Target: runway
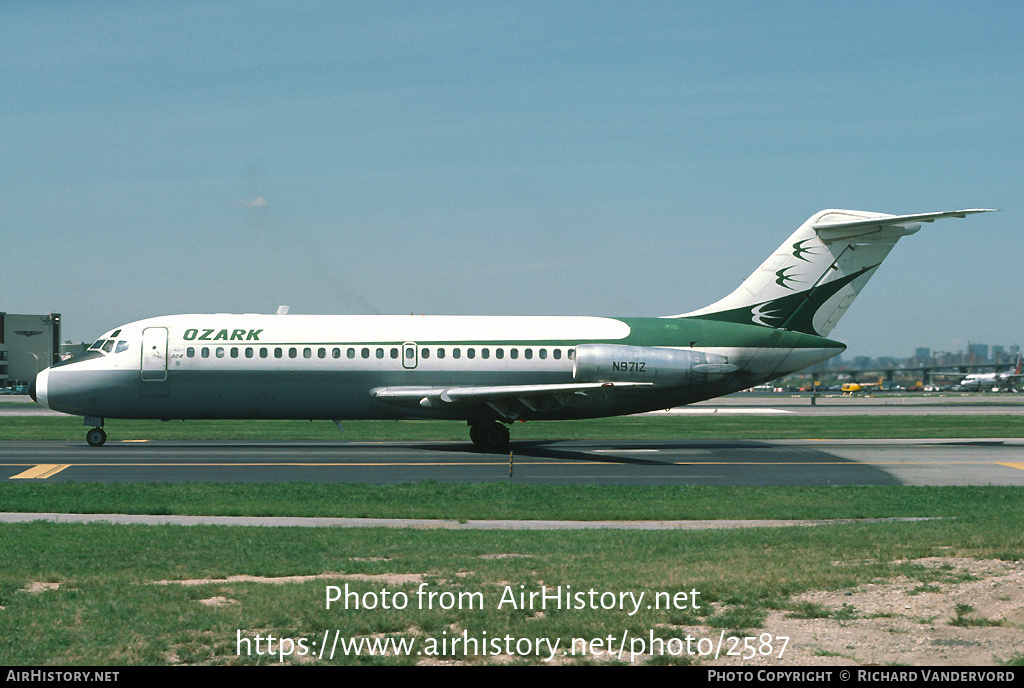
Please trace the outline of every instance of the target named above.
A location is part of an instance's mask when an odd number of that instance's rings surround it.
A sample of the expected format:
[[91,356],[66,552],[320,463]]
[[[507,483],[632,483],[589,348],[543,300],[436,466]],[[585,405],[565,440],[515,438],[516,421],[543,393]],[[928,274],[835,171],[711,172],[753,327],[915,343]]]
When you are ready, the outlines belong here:
[[[571,441],[512,442],[512,456],[476,453],[469,442],[223,441],[188,441],[110,442],[99,450],[80,442],[0,442],[0,478],[11,481],[131,483],[136,482],[353,482],[389,484],[432,480],[442,482],[506,482],[544,484],[719,485],[1024,485],[1024,439],[992,439],[975,440],[773,440]],[[739,394],[648,415],[746,414],[751,415],[965,415],[988,414],[1024,416],[1024,395],[965,394],[922,396],[885,394],[856,397],[827,396],[812,400],[809,395],[767,395]],[[50,411],[33,406],[0,403],[0,416]]]
[[993,439],[975,440],[794,440],[558,441],[514,443],[512,456],[475,453],[468,442],[387,442],[381,443],[280,441],[110,442],[100,450],[78,442],[0,442],[0,478],[8,481],[129,483],[138,482],[357,482],[375,484],[413,483],[428,480],[443,482],[507,482],[531,484],[826,486],[847,485],[1024,485],[1024,439]]

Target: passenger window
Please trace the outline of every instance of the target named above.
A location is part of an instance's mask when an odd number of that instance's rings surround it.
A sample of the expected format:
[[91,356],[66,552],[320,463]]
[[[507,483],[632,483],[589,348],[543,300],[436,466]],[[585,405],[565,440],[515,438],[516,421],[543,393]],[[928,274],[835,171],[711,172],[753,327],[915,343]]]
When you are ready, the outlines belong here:
[[223,358],[225,354],[225,350],[224,347],[218,347],[216,350],[216,357],[219,358]]
[[245,357],[250,359],[253,358],[254,354],[254,349],[251,347],[246,347],[245,352]]
[[562,355],[561,349],[554,349],[553,351],[553,355],[554,359],[558,360],[561,359],[561,353]]
[[188,347],[186,351],[186,356],[189,358],[194,358],[195,354],[195,350],[194,347]]
[[570,348],[567,352],[567,358],[571,360],[574,359],[575,355],[575,350],[574,348]]
[[539,350],[539,358],[543,360],[547,359],[547,350],[543,348]]
[[274,356],[279,359],[283,357],[283,349],[280,347],[276,347],[274,351]]
[[452,352],[452,354],[453,358],[457,359],[461,358],[461,350],[458,348],[454,348]]
[[369,348],[365,347],[361,349],[361,354],[362,358],[367,359],[370,357],[370,352]]
[[356,353],[355,349],[350,347],[349,349],[348,347],[346,354],[348,359],[354,359],[356,355]]
[[475,349],[473,348],[468,348],[467,351],[467,356],[470,360],[475,358]]
[[311,358],[312,356],[312,349],[309,347],[305,347],[303,350],[303,357],[307,359]]
[[230,350],[230,357],[234,359],[239,357],[239,351],[237,347],[232,347]]
[[205,359],[209,357],[210,353],[210,351],[208,347],[203,347],[201,350],[201,357]]
[[440,359],[445,357],[445,352],[444,348],[438,348],[437,353],[437,357]]
[[513,359],[518,359],[519,355],[518,349],[514,348],[513,347],[510,351],[510,357]]
[[496,359],[503,359],[504,357],[504,353],[503,348],[497,348],[495,354]]
[[383,359],[384,357],[384,350],[382,347],[378,347],[375,352],[377,360],[378,359]]
[[265,347],[261,347],[260,352],[260,358],[264,358],[264,359],[268,357],[268,349]]
[[290,347],[288,352],[290,358],[296,358],[298,354],[297,348],[293,347]]
[[333,348],[332,353],[333,358],[338,359],[341,357],[341,349],[337,347]]
[[390,355],[392,359],[397,359],[399,356],[399,349],[395,347],[392,347],[390,351]]
[[318,357],[321,359],[325,359],[327,355],[326,349],[322,347],[318,349]]
[[490,353],[489,348],[483,348],[481,354],[483,359],[489,359],[490,355]]
[[430,355],[430,351],[428,348],[424,347],[421,351],[421,358],[424,359],[429,359]]

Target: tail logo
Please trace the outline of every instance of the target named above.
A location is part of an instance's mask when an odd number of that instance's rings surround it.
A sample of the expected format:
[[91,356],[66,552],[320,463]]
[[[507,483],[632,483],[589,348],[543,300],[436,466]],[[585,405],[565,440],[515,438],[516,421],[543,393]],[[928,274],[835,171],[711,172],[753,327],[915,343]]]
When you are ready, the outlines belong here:
[[792,255],[798,259],[807,262],[812,262],[808,259],[803,257],[804,252],[813,256],[818,254],[802,246],[803,244],[814,239],[804,239],[793,244],[793,248],[794,250]]
[[785,274],[788,270],[792,269],[796,266],[790,266],[779,270],[775,273],[777,277],[776,283],[780,286],[792,290],[794,288],[788,285],[786,281],[800,282],[792,276]]
[[781,316],[779,315],[780,309],[774,309],[770,311],[763,310],[773,302],[765,302],[767,303],[760,304],[751,310],[751,319],[754,324],[770,327],[774,327],[772,323],[765,322],[765,318],[781,319]]

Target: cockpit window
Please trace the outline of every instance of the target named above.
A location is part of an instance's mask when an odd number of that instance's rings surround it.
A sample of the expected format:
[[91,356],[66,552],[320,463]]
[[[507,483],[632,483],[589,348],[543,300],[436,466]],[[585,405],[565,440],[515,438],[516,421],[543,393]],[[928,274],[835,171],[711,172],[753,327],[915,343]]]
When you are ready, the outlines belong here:
[[127,341],[121,340],[117,342],[114,353],[119,353],[124,351],[128,349],[129,345]]
[[99,339],[88,348],[92,350],[96,349],[100,349],[103,344],[105,340],[101,339]]
[[115,340],[106,340],[103,344],[102,349],[106,354],[112,351],[115,344]]

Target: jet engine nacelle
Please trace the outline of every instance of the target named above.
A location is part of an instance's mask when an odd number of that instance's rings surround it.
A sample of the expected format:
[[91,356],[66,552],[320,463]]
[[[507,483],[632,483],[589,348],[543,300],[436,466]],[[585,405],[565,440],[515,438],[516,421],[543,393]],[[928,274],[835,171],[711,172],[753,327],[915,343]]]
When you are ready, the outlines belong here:
[[701,383],[719,379],[725,374],[737,371],[737,366],[730,364],[725,356],[688,350],[656,347],[644,347],[606,344],[584,344],[576,347],[574,369],[574,380],[578,382],[649,382],[661,385],[680,385]]

